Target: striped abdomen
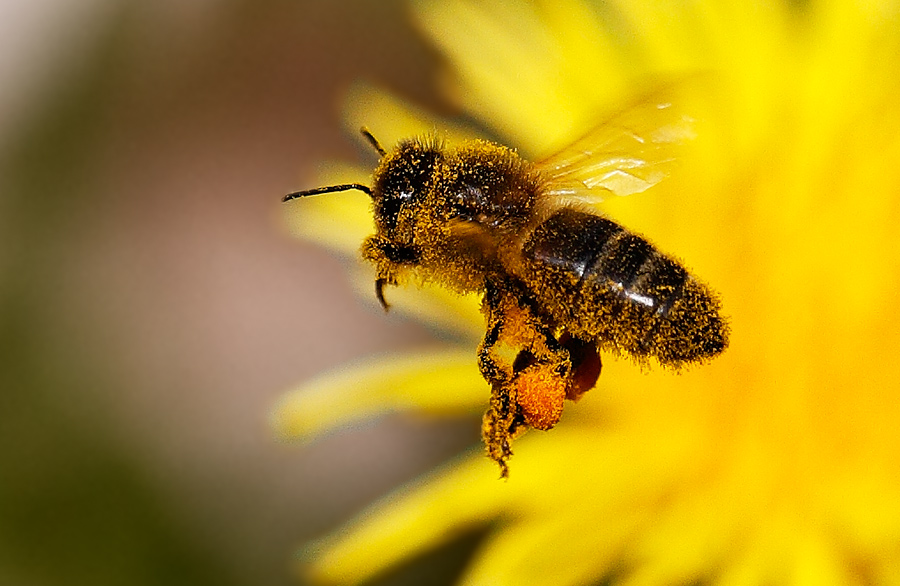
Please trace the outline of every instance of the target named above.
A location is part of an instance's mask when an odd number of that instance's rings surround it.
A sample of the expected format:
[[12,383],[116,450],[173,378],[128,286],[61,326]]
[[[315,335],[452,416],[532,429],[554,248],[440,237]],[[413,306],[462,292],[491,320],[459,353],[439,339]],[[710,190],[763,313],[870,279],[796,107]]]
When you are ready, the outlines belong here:
[[727,343],[727,327],[719,312],[719,302],[707,287],[693,278],[678,262],[660,252],[646,240],[604,217],[564,207],[533,230],[523,248],[523,261],[520,277],[531,289],[543,309],[564,329],[580,339],[593,341],[602,349],[623,351],[642,358],[656,357],[661,363],[674,366],[712,356],[722,351]]

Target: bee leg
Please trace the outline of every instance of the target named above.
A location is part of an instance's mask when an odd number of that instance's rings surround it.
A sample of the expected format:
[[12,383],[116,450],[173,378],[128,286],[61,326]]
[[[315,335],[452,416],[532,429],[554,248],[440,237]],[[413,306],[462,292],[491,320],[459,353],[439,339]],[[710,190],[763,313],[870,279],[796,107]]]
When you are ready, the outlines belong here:
[[487,328],[486,333],[478,349],[478,361],[481,372],[486,381],[491,385],[492,393],[489,407],[483,418],[482,435],[489,457],[499,464],[502,478],[508,477],[508,467],[506,462],[512,454],[511,440],[518,426],[514,397],[509,396],[509,381],[512,375],[512,365],[505,363],[497,348],[504,330],[505,318],[503,311],[503,297],[498,288],[488,284],[483,302],[483,308],[487,318]]
[[506,380],[510,377],[510,369],[504,366],[500,357],[495,348],[498,342],[502,326],[502,316],[494,314],[494,319],[491,319],[486,333],[477,351],[478,357],[478,365],[483,377],[490,383],[497,382],[502,382]]
[[511,441],[523,430],[529,427],[546,431],[560,421],[565,399],[575,400],[596,382],[600,367],[596,347],[563,333],[557,340],[554,329],[539,313],[539,307],[519,285],[505,281],[487,286],[483,306],[487,319],[487,330],[478,351],[479,365],[483,376],[491,384],[492,392],[490,405],[484,417],[482,432],[489,457],[498,463],[503,477],[508,475],[507,461],[512,454]]
[[384,295],[384,289],[385,285],[389,284],[388,279],[384,278],[378,278],[375,283],[375,287],[376,297],[379,302],[383,308],[386,313],[389,309],[389,305],[386,301]]
[[384,287],[398,285],[398,270],[404,266],[414,266],[418,260],[418,252],[412,247],[399,247],[386,238],[376,235],[365,239],[361,248],[362,257],[376,266],[377,278],[375,284],[375,291],[377,299],[385,311],[389,310],[389,305],[386,301],[384,295]]

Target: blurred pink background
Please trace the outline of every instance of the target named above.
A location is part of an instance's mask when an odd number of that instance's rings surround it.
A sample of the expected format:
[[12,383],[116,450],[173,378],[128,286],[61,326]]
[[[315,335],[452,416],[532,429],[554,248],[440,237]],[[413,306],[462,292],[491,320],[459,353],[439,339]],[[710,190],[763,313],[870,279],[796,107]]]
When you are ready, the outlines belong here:
[[[478,421],[425,422],[397,417],[305,446],[280,444],[266,425],[271,406],[289,387],[362,356],[439,342],[429,331],[353,296],[344,260],[288,236],[280,215],[280,194],[313,185],[316,166],[329,159],[372,162],[343,131],[339,101],[354,81],[367,80],[451,116],[435,88],[439,59],[412,27],[403,1],[213,1],[42,0],[0,3],[0,313],[3,319],[0,406],[0,574],[1,584],[297,584],[289,566],[298,546],[329,531],[373,499],[477,441]],[[460,552],[418,574],[387,578],[385,583],[425,580],[435,583],[461,562]]]

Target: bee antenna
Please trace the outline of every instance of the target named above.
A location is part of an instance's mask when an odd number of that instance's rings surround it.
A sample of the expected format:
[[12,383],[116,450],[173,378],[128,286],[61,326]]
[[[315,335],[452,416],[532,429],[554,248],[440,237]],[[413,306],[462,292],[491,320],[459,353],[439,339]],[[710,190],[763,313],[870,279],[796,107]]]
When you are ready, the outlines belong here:
[[362,134],[374,148],[382,157],[386,155],[386,151],[379,142],[374,136],[366,127],[362,127],[360,130]]
[[293,192],[288,194],[283,197],[282,201],[287,202],[297,198],[350,190],[358,190],[363,192],[372,197],[372,192],[371,188],[365,185],[356,183],[346,184],[328,186],[307,190]]

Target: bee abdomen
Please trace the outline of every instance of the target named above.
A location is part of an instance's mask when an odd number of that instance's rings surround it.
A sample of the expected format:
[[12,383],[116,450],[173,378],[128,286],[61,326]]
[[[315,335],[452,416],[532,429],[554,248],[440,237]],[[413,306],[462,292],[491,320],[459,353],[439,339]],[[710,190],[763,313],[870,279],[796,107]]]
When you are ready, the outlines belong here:
[[594,341],[602,348],[625,352],[641,358],[656,357],[661,363],[675,366],[717,354],[725,347],[727,335],[725,322],[719,315],[719,303],[706,287],[691,277],[678,262],[662,253],[646,240],[604,217],[571,209],[562,209],[540,224],[529,237],[523,249],[525,282],[540,283],[535,295],[547,312],[563,327],[576,337]]

